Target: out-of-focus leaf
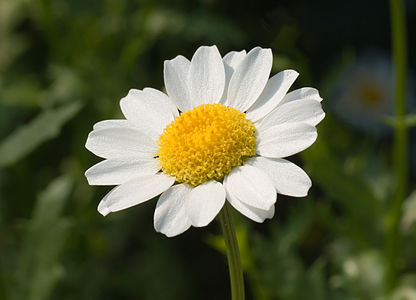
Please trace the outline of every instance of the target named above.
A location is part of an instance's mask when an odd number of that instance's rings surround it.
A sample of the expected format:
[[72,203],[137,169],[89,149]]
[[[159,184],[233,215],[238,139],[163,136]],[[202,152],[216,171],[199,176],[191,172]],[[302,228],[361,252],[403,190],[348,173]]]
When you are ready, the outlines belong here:
[[399,280],[398,287],[395,289],[390,297],[385,299],[396,300],[411,300],[416,299],[416,274],[412,273],[413,274],[407,274],[403,276]]
[[[416,126],[416,114],[408,114],[404,119],[404,125],[406,125],[408,127],[412,127]],[[382,118],[382,121],[389,125],[393,127],[398,127],[400,124],[396,117],[388,116],[386,116]]]
[[[243,270],[249,272],[253,266],[253,261],[251,252],[249,247],[248,232],[246,227],[242,224],[236,224],[236,232],[238,243],[239,249]],[[225,255],[227,251],[225,241],[222,235],[216,235],[210,234],[204,239],[211,247],[215,249],[219,252]]]
[[61,128],[67,121],[74,117],[81,107],[81,103],[75,102],[60,107],[55,109],[50,109],[41,113],[33,120],[28,124],[17,129],[0,143],[0,167],[4,167],[14,163],[35,149],[44,142],[58,135]]
[[326,139],[330,138],[324,134],[331,134],[321,129],[321,136],[311,148],[301,154],[308,172],[311,176],[316,184],[340,206],[345,213],[345,219],[347,220],[349,229],[360,242],[367,245],[380,240],[382,229],[382,220],[383,212],[381,203],[372,192],[370,187],[366,184],[364,180],[358,177],[347,173],[337,157],[332,153],[330,148]]
[[22,9],[23,4],[25,0],[15,0],[11,1],[0,1],[0,79],[1,81],[2,72],[24,48],[27,42],[20,36],[13,34],[12,30],[15,25],[22,19],[24,9]]
[[66,238],[69,226],[69,219],[60,215],[72,189],[72,180],[65,175],[54,180],[39,196],[36,203],[31,220],[28,222],[26,232],[22,246],[18,269],[16,273],[16,284],[12,286],[10,291],[11,299],[16,300],[24,299],[31,300],[43,300],[48,299],[56,282],[63,274],[63,270],[58,261],[61,248]]
[[338,288],[343,289],[348,296],[347,299],[379,299],[383,294],[385,289],[384,286],[385,266],[383,257],[380,251],[375,249],[376,250],[369,250],[363,251],[356,255],[339,257],[335,258],[340,265],[341,273],[337,280],[338,280]]
[[78,74],[69,68],[61,65],[52,65],[49,69],[49,77],[53,78],[53,81],[50,86],[45,100],[46,106],[61,105],[71,102],[72,99],[82,97],[81,93],[83,84],[81,79]]
[[252,271],[254,286],[259,284],[263,289],[264,299],[325,299],[326,292],[324,269],[325,264],[323,260],[318,257],[314,261],[310,267],[306,266],[298,254],[297,246],[305,237],[308,233],[311,227],[313,219],[313,206],[305,206],[304,209],[290,215],[287,225],[281,225],[276,223],[272,223],[271,234],[268,236],[256,235],[252,245],[253,256],[255,260],[255,267]]
[[219,235],[210,234],[206,236],[205,241],[206,243],[219,252],[225,255],[226,255],[226,247],[224,239],[221,235]]
[[408,127],[412,127],[416,126],[416,114],[410,114],[405,117],[405,122]]
[[0,103],[7,105],[13,106],[24,107],[38,107],[42,105],[45,101],[46,97],[46,92],[42,88],[37,80],[33,78],[28,77],[17,80],[8,86],[0,86]]
[[226,18],[219,17],[218,15],[202,11],[197,11],[185,14],[181,11],[162,9],[154,9],[148,16],[148,18],[145,24],[148,33],[155,35],[155,36],[165,32],[173,34],[180,33],[192,40],[215,40],[219,43],[226,41],[231,44],[236,44],[240,43],[246,39],[245,33],[236,25]]

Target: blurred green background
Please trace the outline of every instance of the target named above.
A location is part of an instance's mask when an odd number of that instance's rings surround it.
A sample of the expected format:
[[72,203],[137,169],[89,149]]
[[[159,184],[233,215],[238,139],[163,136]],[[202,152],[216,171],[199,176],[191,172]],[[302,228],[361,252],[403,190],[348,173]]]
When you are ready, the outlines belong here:
[[[99,201],[111,187],[89,187],[83,174],[85,170],[100,160],[84,148],[86,138],[94,123],[105,119],[120,118],[119,100],[132,88],[163,88],[163,61],[180,54],[190,58],[199,45],[217,45],[223,55],[232,50],[250,49],[255,46],[270,47],[274,54],[273,74],[289,67],[301,74],[294,87],[313,86],[320,90],[327,117],[318,127],[319,139],[310,149],[290,159],[305,168],[314,183],[307,197],[296,199],[279,195],[276,216],[260,225],[235,214],[246,279],[247,299],[416,299],[416,146],[416,133],[410,130],[409,168],[410,176],[398,232],[394,262],[384,248],[390,234],[386,227],[394,193],[394,166],[392,158],[393,130],[383,122],[383,117],[394,113],[389,10],[389,1],[316,1],[124,0],[0,0],[0,300],[76,299],[229,299],[229,283],[226,259],[217,221],[202,229],[194,228],[175,238],[167,238],[153,230],[154,200],[104,218],[96,210]],[[416,1],[405,1],[409,35],[408,49],[416,49]],[[415,89],[412,79],[416,64],[414,51],[409,50],[408,105],[413,110]],[[387,280],[386,271],[392,264],[396,274]]]

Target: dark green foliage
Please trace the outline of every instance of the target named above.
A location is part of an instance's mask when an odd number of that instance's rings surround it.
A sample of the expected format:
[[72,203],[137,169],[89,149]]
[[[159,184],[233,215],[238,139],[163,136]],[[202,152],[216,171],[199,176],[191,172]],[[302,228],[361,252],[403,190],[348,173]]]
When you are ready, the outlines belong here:
[[[169,239],[154,231],[152,218],[156,200],[103,218],[95,209],[108,187],[89,187],[84,176],[85,170],[100,160],[84,148],[87,135],[97,121],[122,117],[118,101],[132,88],[163,88],[163,61],[179,55],[190,57],[198,46],[216,44],[223,55],[230,50],[250,49],[255,46],[271,47],[275,56],[272,74],[287,68],[296,69],[301,75],[293,87],[312,86],[321,90],[327,117],[318,128],[319,138],[310,149],[291,159],[303,167],[312,179],[313,185],[308,197],[297,199],[279,196],[275,217],[262,224],[255,224],[235,214],[247,285],[247,299],[276,299],[416,299],[416,197],[414,192],[405,205],[400,235],[398,279],[390,298],[385,298],[384,280],[386,265],[384,249],[386,220],[393,191],[391,158],[391,136],[381,136],[355,130],[332,115],[331,102],[337,96],[333,89],[348,66],[363,49],[376,47],[388,52],[390,47],[388,4],[380,1],[300,1],[138,0],[1,0],[0,5],[0,300],[81,299],[227,299],[229,294],[228,273],[218,226],[215,222],[204,229],[192,229],[177,238]],[[409,27],[415,25],[415,8],[409,0]],[[416,41],[409,38],[409,48],[414,50]],[[415,189],[413,165],[410,187]],[[410,69],[414,68],[414,57],[410,57]]]

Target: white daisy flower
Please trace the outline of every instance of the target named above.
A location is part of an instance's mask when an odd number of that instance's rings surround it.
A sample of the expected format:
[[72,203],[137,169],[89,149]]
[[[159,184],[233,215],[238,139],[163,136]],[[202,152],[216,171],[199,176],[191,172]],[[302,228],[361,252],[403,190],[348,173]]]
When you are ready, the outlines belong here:
[[160,195],[154,214],[154,228],[169,237],[182,233],[191,226],[200,227],[205,226],[213,220],[227,201],[242,214],[258,223],[273,217],[277,193],[298,197],[306,196],[311,184],[310,179],[302,169],[284,158],[308,148],[317,138],[316,126],[325,116],[320,104],[321,98],[317,90],[312,88],[303,88],[286,93],[299,74],[292,70],[285,70],[268,79],[272,65],[272,53],[270,49],[255,48],[250,51],[230,52],[222,58],[216,46],[201,46],[195,53],[190,61],[181,55],[164,63],[164,80],[167,94],[151,88],[130,91],[120,102],[121,109],[126,119],[103,121],[95,124],[87,139],[86,148],[105,160],[88,169],[85,174],[90,185],[117,185],[99,202],[98,211],[104,215],[136,205]]
[[[383,117],[392,117],[394,114],[394,74],[392,62],[390,57],[376,51],[372,51],[360,55],[341,75],[338,82],[335,87],[334,91],[332,107],[335,113],[345,121],[360,130],[370,132],[381,135],[392,133],[392,127],[383,122]],[[414,106],[413,99],[412,88],[409,88],[406,93],[407,107],[411,110]],[[411,87],[413,81],[410,73],[408,81],[408,85]]]

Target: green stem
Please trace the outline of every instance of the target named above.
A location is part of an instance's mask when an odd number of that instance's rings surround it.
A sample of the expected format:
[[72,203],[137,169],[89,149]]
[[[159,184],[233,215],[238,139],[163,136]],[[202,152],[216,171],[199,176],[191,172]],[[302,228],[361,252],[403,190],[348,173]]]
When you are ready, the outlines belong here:
[[243,271],[240,256],[237,239],[234,227],[231,211],[230,205],[226,202],[219,215],[222,231],[226,246],[227,257],[229,269],[231,288],[232,300],[245,300],[244,284]]
[[390,0],[391,25],[393,58],[395,75],[395,105],[396,123],[394,136],[393,161],[395,168],[395,193],[390,211],[390,215],[388,221],[388,228],[386,244],[386,253],[388,265],[386,281],[388,290],[391,291],[394,287],[396,283],[398,270],[397,263],[399,244],[399,235],[398,228],[402,215],[402,205],[406,195],[408,179],[408,143],[407,126],[405,121],[406,115],[406,78],[407,58],[406,25],[405,12],[402,0]]

